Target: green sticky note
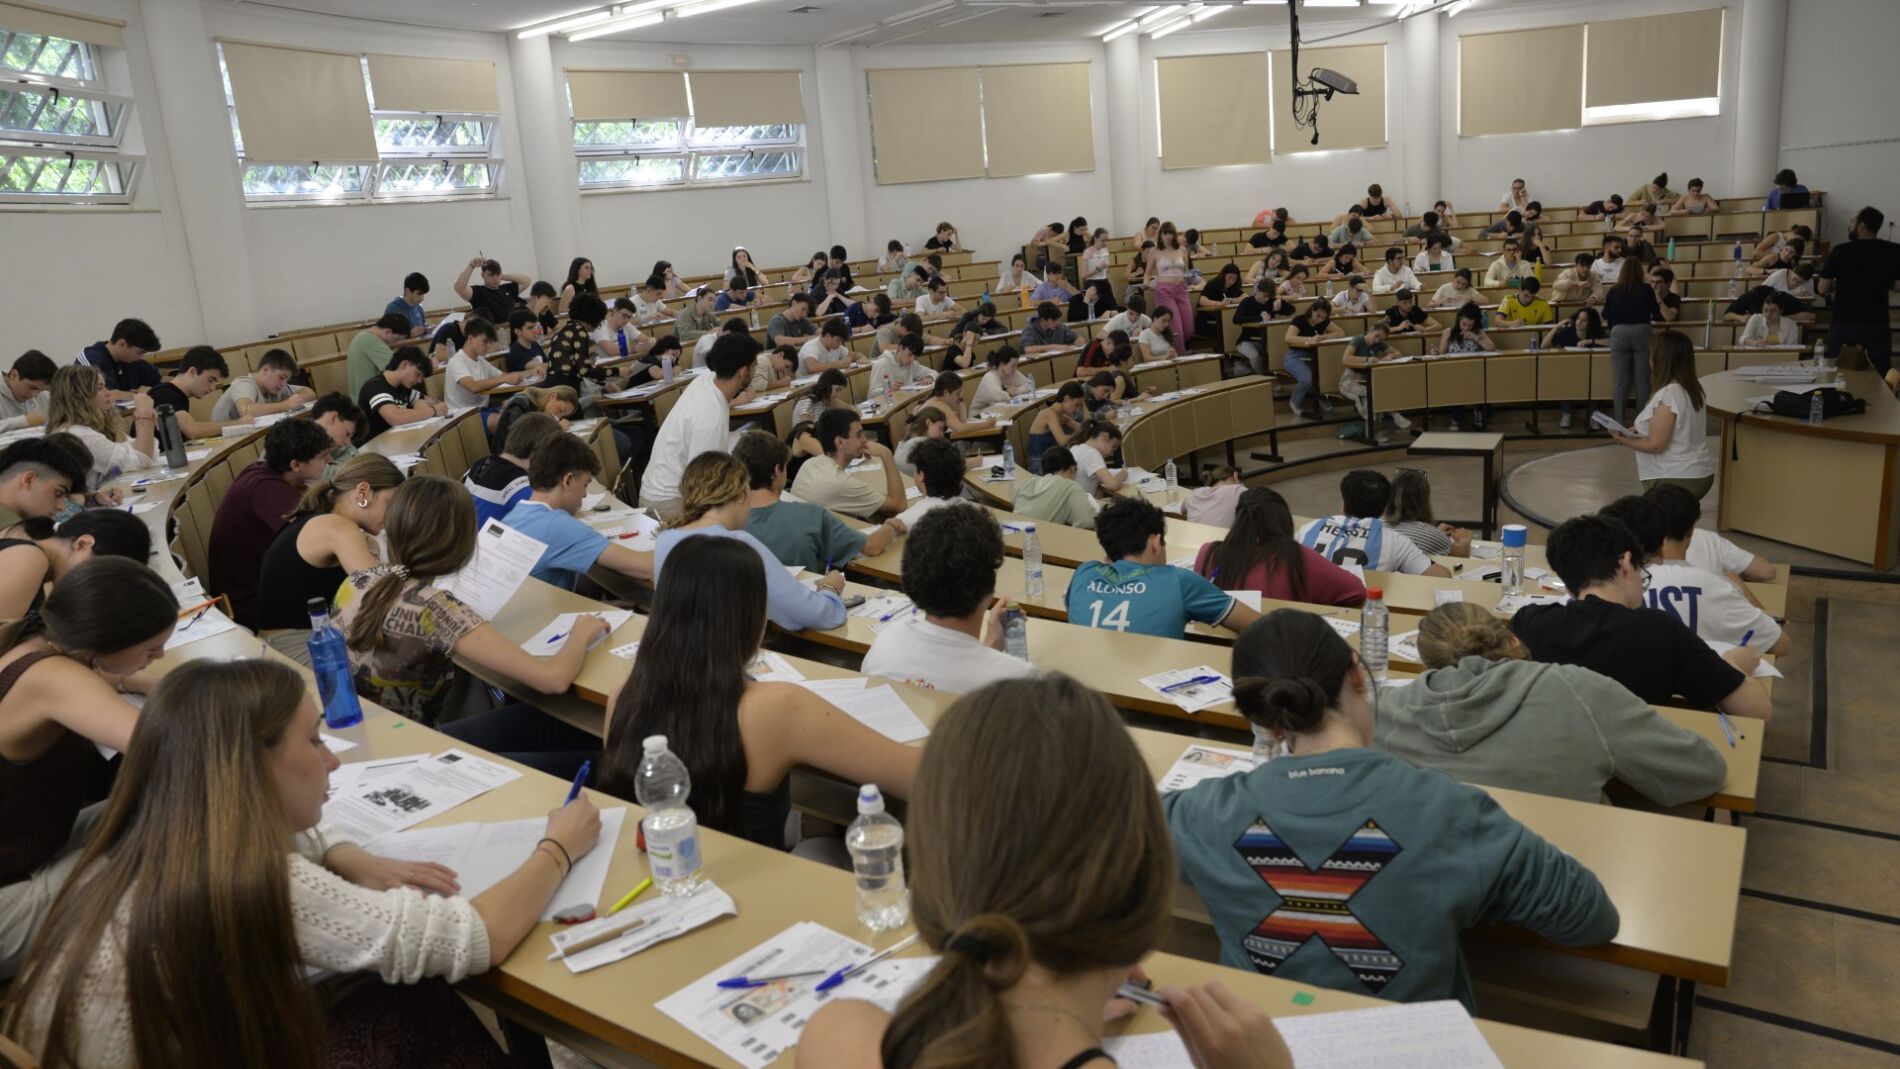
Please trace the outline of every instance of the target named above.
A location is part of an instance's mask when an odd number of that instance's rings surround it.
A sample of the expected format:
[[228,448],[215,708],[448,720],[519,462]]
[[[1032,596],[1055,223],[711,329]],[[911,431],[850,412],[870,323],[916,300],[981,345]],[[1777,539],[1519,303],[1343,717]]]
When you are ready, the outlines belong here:
[[1311,1005],[1315,1000],[1315,996],[1307,992],[1297,992],[1292,997],[1293,1004],[1300,1006],[1304,1006]]

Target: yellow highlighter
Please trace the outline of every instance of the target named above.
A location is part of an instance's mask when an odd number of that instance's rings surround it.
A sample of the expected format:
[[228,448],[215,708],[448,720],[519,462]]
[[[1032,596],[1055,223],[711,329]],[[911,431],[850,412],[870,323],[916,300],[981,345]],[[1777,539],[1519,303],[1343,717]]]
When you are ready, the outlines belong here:
[[628,906],[653,884],[650,875],[624,896],[614,903],[607,912],[607,916],[612,916]]

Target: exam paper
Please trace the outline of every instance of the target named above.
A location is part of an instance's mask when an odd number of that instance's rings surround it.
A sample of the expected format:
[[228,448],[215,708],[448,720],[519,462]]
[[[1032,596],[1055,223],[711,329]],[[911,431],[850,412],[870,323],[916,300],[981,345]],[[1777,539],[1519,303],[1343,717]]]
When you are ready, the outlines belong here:
[[[1279,1017],[1273,1022],[1288,1046],[1297,1069],[1504,1069],[1461,1003],[1448,1000],[1329,1013]],[[1107,1039],[1103,1047],[1121,1069],[1192,1069],[1193,1064],[1178,1033],[1171,1031]]]
[[1391,659],[1401,660],[1417,664],[1424,664],[1418,645],[1419,632],[1416,628],[1402,633],[1390,635],[1388,643],[1388,654]]
[[238,629],[238,625],[217,608],[210,608],[203,611],[201,616],[196,614],[178,622],[171,636],[166,642],[164,648],[168,651],[190,643]]
[[1591,421],[1607,430],[1614,435],[1629,436],[1634,435],[1631,430],[1619,422],[1606,412],[1599,410],[1591,414]]
[[475,555],[458,573],[436,581],[434,585],[454,595],[485,618],[494,619],[527,578],[546,548],[546,544],[505,525],[496,519],[490,519],[479,531]]
[[[780,682],[805,683],[805,676],[780,655],[770,651],[760,651],[746,666],[745,675],[754,682]],[[609,652],[614,656],[630,660],[636,657],[640,644],[638,640],[614,648]],[[847,681],[862,686],[862,678]],[[838,681],[820,681],[827,684]],[[817,689],[816,684],[810,689]]]
[[861,677],[847,680],[802,680],[798,682],[864,725],[899,743],[907,743],[927,738],[929,729],[904,702],[894,689],[888,685],[868,686]]
[[1142,678],[1139,682],[1186,711],[1192,713],[1232,699],[1232,682],[1216,669],[1205,664],[1192,667],[1168,671]]
[[1196,744],[1188,747],[1170,768],[1158,785],[1160,792],[1167,793],[1186,789],[1208,779],[1216,779],[1252,770],[1256,766],[1251,752]]
[[[1765,658],[1758,662],[1752,674],[1754,678],[1784,678],[1783,673],[1771,662]],[[1706,644],[1719,655],[1735,649],[1738,645],[1718,640],[1705,639]]]
[[561,960],[571,972],[577,974],[630,957],[647,948],[702,926],[724,916],[737,916],[737,907],[731,896],[711,882],[705,882],[690,896],[656,895],[610,916],[602,916],[593,921],[558,929],[550,938],[558,953],[564,946],[578,944],[604,928],[621,930],[621,934],[608,941],[562,956]]
[[350,740],[324,733],[321,737],[323,744],[333,753],[343,753],[355,748],[360,744]]
[[[451,749],[423,759],[341,766],[331,777],[331,795],[323,810],[323,819],[341,827],[356,843],[367,843],[439,815],[498,786],[518,778],[522,773],[459,749]],[[359,770],[346,776],[338,775],[353,767]]]
[[1341,638],[1352,639],[1359,633],[1361,626],[1360,621],[1338,616],[1325,616],[1325,621]]
[[[471,899],[496,885],[524,864],[546,832],[546,817],[534,817],[510,822],[470,823],[407,831],[385,836],[365,846],[369,853],[402,860],[436,862],[456,872],[461,897]],[[550,922],[557,912],[580,904],[598,908],[606,876],[628,810],[623,807],[601,811],[601,831],[594,849],[576,861],[539,919]]]
[[1225,591],[1236,600],[1256,612],[1260,612],[1262,608],[1262,596],[1259,591],[1240,589]]
[[1538,605],[1562,604],[1570,600],[1566,595],[1525,593],[1527,594],[1507,594],[1500,598],[1495,611],[1501,615],[1509,616],[1527,606]]
[[556,616],[533,636],[521,645],[524,650],[533,656],[552,656],[561,650],[579,618],[584,615],[601,617],[608,625],[608,630],[597,636],[588,646],[590,651],[606,640],[607,636],[631,619],[634,613],[627,610],[604,610],[591,613],[563,613]]

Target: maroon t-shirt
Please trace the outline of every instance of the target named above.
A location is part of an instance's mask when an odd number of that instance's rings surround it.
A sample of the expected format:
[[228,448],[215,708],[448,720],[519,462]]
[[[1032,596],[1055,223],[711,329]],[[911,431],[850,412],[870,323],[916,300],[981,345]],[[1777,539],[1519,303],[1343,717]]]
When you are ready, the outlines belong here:
[[[1312,549],[1300,546],[1305,565],[1305,588],[1303,594],[1296,594],[1293,585],[1293,577],[1279,570],[1269,579],[1265,563],[1257,563],[1250,569],[1243,582],[1235,588],[1259,591],[1264,598],[1324,605],[1357,606],[1363,604],[1366,596],[1365,586],[1359,579]],[[1205,575],[1215,542],[1201,546],[1195,561],[1195,572]]]
[[235,478],[219,504],[211,530],[208,555],[210,559],[209,593],[229,596],[237,623],[254,628],[256,592],[263,559],[273,540],[301,499],[301,490],[290,485],[261,459],[244,468]]

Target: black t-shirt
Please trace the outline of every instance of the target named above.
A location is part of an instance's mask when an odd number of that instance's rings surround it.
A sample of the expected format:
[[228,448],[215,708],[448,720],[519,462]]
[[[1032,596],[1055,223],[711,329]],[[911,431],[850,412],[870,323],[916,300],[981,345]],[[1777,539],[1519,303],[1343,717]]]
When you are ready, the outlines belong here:
[[949,244],[939,240],[939,238],[933,236],[925,241],[925,248],[932,250],[948,250]]
[[1316,237],[1301,242],[1296,246],[1291,254],[1291,258],[1295,260],[1322,260],[1331,258],[1332,250],[1324,237]]
[[1817,276],[1834,282],[1832,322],[1848,324],[1884,324],[1888,322],[1889,289],[1900,275],[1900,244],[1882,239],[1849,240],[1834,247],[1829,253]]
[[999,318],[993,318],[986,324],[979,322],[979,311],[972,309],[959,318],[952,332],[952,336],[959,336],[964,333],[974,330],[982,336],[990,336],[1010,332],[1009,325]]
[[[1556,329],[1551,339],[1550,346],[1560,348],[1581,347],[1585,339],[1581,339],[1573,323],[1566,323]],[[1586,340],[1599,343],[1603,342],[1604,338],[1599,335]]]
[[131,363],[119,363],[106,350],[104,341],[85,348],[83,355],[88,363],[100,372],[109,390],[124,392],[135,392],[141,388],[150,388],[158,385],[163,379],[156,366],[145,358]]
[[1625,607],[1599,598],[1587,597],[1566,604],[1530,606],[1517,611],[1510,625],[1535,660],[1583,666],[1615,680],[1652,705],[1688,704],[1711,708],[1741,685],[1745,677],[1671,614],[1657,609]]
[[432,338],[433,345],[446,347],[452,355],[462,349],[465,341],[465,334],[461,326],[462,320],[456,321],[444,324],[438,328]]
[[1252,235],[1249,240],[1250,246],[1256,248],[1276,248],[1281,247],[1286,243],[1286,238],[1283,232],[1271,230],[1263,230]]
[[1401,329],[1407,325],[1415,326],[1423,323],[1428,317],[1427,313],[1415,303],[1408,314],[1395,305],[1387,309],[1385,315],[1389,326],[1395,329]]
[[1604,201],[1600,200],[1596,200],[1589,203],[1580,214],[1601,216],[1609,213],[1608,207]]
[[1200,296],[1207,300],[1224,301],[1237,298],[1244,292],[1242,284],[1238,283],[1230,288],[1224,284],[1224,276],[1217,275],[1207,279]]
[[493,324],[505,324],[510,313],[521,303],[519,283],[505,280],[493,288],[478,284],[471,287],[470,304],[473,312]]
[[402,407],[409,407],[422,396],[421,391],[390,384],[384,375],[378,374],[366,381],[359,392],[358,405],[365,414],[367,425],[366,436],[372,438],[391,429],[390,425],[378,409],[392,403]]
[[148,395],[155,406],[170,405],[176,414],[189,414],[190,399],[175,385],[168,380],[149,388]]
[[524,347],[517,341],[513,341],[504,356],[505,370],[512,373],[526,370],[529,364],[545,358],[539,342],[532,343]]
[[1331,319],[1327,320],[1326,324],[1317,327],[1312,324],[1308,315],[1303,314],[1291,320],[1290,324],[1301,337],[1313,337],[1321,335],[1331,326]]
[[1257,323],[1269,318],[1273,309],[1272,297],[1268,297],[1265,302],[1251,294],[1241,300],[1236,309],[1235,320],[1236,324],[1246,324]]
[[1772,300],[1779,305],[1784,315],[1793,315],[1807,310],[1807,304],[1799,298],[1786,292],[1762,284],[1746,291],[1729,304],[1725,310],[1725,314],[1750,315],[1761,313],[1768,300]]
[[1679,312],[1682,304],[1682,298],[1674,293],[1666,293],[1658,299],[1659,308],[1652,322],[1665,322],[1660,309],[1666,307]]

